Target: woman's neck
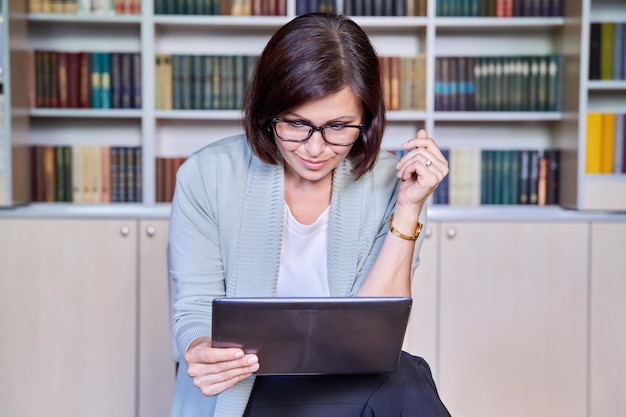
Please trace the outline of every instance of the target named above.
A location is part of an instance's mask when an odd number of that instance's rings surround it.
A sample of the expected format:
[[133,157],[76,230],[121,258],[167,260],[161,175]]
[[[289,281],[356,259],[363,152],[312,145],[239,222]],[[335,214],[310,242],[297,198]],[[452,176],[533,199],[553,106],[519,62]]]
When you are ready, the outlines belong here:
[[296,220],[302,224],[312,224],[330,204],[332,188],[332,176],[330,175],[319,181],[313,182],[304,180],[304,182],[301,177],[295,178],[285,174],[285,200],[292,214]]

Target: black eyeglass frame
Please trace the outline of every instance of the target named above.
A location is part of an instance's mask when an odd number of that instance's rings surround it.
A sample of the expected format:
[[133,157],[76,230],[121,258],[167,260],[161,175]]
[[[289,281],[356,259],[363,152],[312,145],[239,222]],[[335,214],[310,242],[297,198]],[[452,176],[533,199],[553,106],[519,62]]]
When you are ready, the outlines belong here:
[[[284,141],[298,143],[305,142],[310,139],[314,131],[320,131],[323,139],[327,143],[334,146],[350,146],[357,142],[362,133],[362,130],[366,127],[363,123],[356,125],[348,125],[340,123],[337,123],[320,126],[316,126],[310,123],[303,121],[297,121],[277,118],[273,118],[271,122],[274,132],[278,138]],[[336,143],[328,140],[325,135],[324,129],[332,127],[341,124],[342,128],[358,128],[359,132],[354,141],[347,143]],[[310,128],[309,132],[306,138],[302,139],[287,139],[280,136],[277,131],[276,126],[277,123],[298,123],[306,126]]]

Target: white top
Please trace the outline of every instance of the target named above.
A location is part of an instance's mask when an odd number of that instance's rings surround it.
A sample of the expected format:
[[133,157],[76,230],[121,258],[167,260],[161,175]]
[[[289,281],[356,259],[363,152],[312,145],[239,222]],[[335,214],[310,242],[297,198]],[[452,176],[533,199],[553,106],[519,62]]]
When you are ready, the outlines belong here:
[[285,297],[330,296],[327,269],[327,229],[329,217],[329,207],[325,209],[315,222],[309,225],[300,224],[293,216],[285,202],[284,226],[278,278],[275,296]]

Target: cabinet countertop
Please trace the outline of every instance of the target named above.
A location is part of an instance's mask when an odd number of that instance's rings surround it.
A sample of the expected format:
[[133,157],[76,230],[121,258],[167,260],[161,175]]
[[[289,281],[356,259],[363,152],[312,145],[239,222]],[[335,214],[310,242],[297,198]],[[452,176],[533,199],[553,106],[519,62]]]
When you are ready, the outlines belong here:
[[[606,221],[622,222],[626,221],[626,212],[607,212],[571,210],[556,206],[540,207],[516,206],[492,206],[470,207],[439,206],[435,205],[428,207],[428,216],[431,221],[481,221],[490,222],[511,221],[522,222],[543,221],[547,222]],[[170,212],[170,203],[159,203],[151,205],[143,204],[91,204],[37,203],[26,205],[0,209],[0,218],[63,218],[67,219],[78,218],[109,219],[153,219],[168,220]]]

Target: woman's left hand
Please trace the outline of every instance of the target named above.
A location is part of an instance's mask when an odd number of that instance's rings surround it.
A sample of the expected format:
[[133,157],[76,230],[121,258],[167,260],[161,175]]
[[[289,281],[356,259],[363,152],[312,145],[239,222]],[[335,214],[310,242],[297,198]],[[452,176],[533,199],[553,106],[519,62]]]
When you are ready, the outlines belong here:
[[409,150],[401,159],[397,166],[398,171],[397,175],[402,181],[398,197],[396,204],[404,207],[415,207],[420,211],[427,199],[443,179],[449,173],[448,162],[445,158],[432,138],[429,138],[424,129],[420,129],[415,138],[409,140],[402,145],[402,149]]

